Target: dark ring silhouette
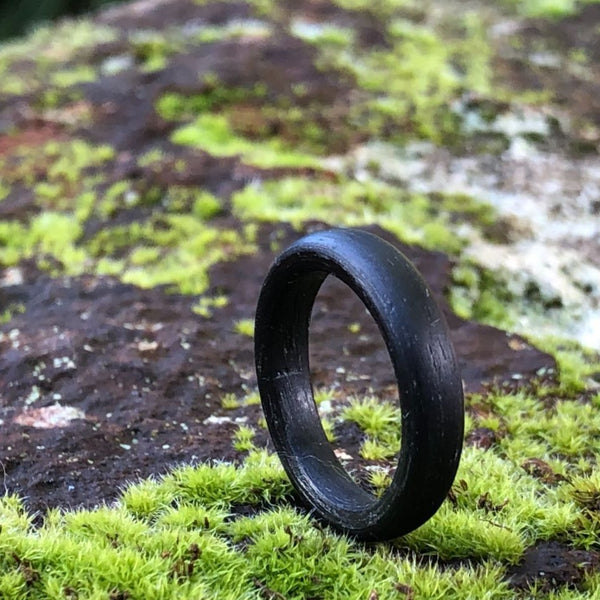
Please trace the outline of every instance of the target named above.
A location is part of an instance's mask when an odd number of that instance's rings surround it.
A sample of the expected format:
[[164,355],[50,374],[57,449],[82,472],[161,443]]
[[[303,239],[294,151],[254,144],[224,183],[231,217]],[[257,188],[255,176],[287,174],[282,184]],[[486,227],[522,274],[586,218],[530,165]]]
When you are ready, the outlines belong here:
[[[255,356],[259,390],[269,431],[286,472],[303,500],[334,527],[366,541],[393,539],[419,527],[435,513],[448,493],[458,467],[462,447],[464,414],[462,380],[445,321],[426,284],[407,258],[390,244],[375,235],[355,229],[335,229],[311,234],[294,243],[278,257],[265,279],[257,306],[255,328]],[[397,470],[388,488],[379,499],[356,484],[342,467],[324,433],[313,397],[309,365],[308,331],[312,307],[320,286],[329,274],[344,282],[358,295],[376,322],[385,341],[397,379],[402,417],[401,444]]]

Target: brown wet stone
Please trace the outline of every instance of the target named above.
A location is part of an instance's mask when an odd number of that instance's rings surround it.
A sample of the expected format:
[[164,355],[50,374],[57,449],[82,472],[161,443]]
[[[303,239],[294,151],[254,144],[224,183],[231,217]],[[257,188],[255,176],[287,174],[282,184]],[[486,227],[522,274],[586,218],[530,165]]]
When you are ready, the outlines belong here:
[[525,590],[535,584],[538,593],[547,592],[562,586],[570,588],[577,588],[582,581],[586,573],[600,566],[600,552],[579,550],[556,542],[543,542],[527,550],[521,562],[508,570],[507,577],[512,587]]
[[128,31],[132,30],[149,29],[163,30],[166,23],[173,26],[181,26],[201,23],[215,26],[222,25],[234,19],[246,19],[254,16],[251,8],[246,2],[213,2],[203,5],[193,0],[156,0],[133,3],[114,7],[104,11],[99,16],[98,21],[106,25]]
[[[94,108],[95,117],[93,127],[82,128],[80,133],[99,143],[108,143],[119,149],[135,147],[144,148],[167,138],[177,123],[164,121],[156,112],[155,104],[164,93],[205,94],[213,91],[215,74],[218,74],[219,85],[229,88],[245,89],[250,97],[258,82],[265,88],[265,96],[261,98],[261,103],[293,102],[297,107],[307,103],[331,111],[332,106],[339,107],[341,120],[349,108],[346,97],[350,90],[350,82],[338,72],[320,70],[315,66],[316,50],[302,41],[279,30],[270,37],[220,41],[197,45],[170,57],[167,68],[153,72],[145,72],[134,66],[114,75],[101,77],[96,81],[81,85],[80,89]],[[294,93],[295,86],[302,86],[305,92],[301,97]],[[130,101],[133,93],[135,101]]]

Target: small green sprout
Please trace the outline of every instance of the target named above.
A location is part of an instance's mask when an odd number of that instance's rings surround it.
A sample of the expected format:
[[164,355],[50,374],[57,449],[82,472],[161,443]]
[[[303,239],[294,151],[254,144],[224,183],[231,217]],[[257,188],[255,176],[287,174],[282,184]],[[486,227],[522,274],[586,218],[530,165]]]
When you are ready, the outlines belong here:
[[222,206],[220,201],[212,195],[207,192],[202,192],[196,198],[193,205],[193,213],[202,219],[206,220],[211,218],[223,211]]
[[9,322],[17,314],[21,314],[25,312],[25,305],[21,303],[12,303],[0,313],[0,325]]
[[380,436],[388,434],[390,430],[399,429],[401,418],[400,408],[387,401],[382,401],[372,396],[360,399],[355,398],[351,400],[350,405],[342,412],[342,418],[353,421],[366,433],[373,436]]
[[321,417],[321,424],[327,438],[329,442],[334,442],[336,438],[334,430],[334,423],[326,417]]
[[228,393],[223,395],[221,399],[221,406],[223,409],[230,410],[236,409],[240,407],[240,402],[234,393]]
[[212,317],[214,309],[222,308],[228,304],[229,301],[226,295],[211,296],[213,297],[203,296],[191,307],[193,312],[203,317],[208,318]]
[[234,329],[235,333],[246,336],[250,337],[254,336],[254,319],[240,319],[234,323]]
[[250,393],[246,396],[244,400],[244,404],[247,406],[260,405],[261,403],[259,392],[257,390]]
[[233,440],[233,445],[236,450],[240,451],[248,451],[252,450],[256,448],[253,442],[255,434],[254,428],[242,425],[241,425],[235,433]]
[[385,491],[389,486],[391,482],[391,478],[387,470],[378,468],[370,471],[369,479],[369,483],[374,489],[376,496],[380,497]]
[[348,331],[349,331],[354,334],[358,334],[361,330],[361,324],[357,322],[352,322],[354,323],[350,323],[347,327]]
[[400,439],[395,440],[396,443],[384,443],[372,438],[366,438],[363,442],[360,449],[360,454],[365,460],[374,461],[379,461],[393,458],[398,453],[400,446]]

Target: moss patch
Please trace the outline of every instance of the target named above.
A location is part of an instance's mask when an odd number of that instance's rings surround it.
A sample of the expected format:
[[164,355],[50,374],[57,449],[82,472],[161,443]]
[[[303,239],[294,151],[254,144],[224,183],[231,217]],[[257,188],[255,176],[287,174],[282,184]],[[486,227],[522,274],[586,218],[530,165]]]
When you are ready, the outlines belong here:
[[301,167],[318,166],[318,160],[314,157],[296,152],[278,140],[272,139],[264,142],[248,140],[234,134],[225,117],[217,115],[201,115],[194,122],[175,131],[172,136],[172,142],[197,147],[217,156],[233,156],[240,155],[245,162],[265,168],[274,167]]
[[233,213],[242,219],[256,219],[272,221],[286,221],[296,225],[317,218],[333,225],[358,226],[376,223],[392,232],[405,242],[419,244],[427,248],[443,250],[452,253],[457,253],[465,242],[450,224],[466,207],[458,207],[451,198],[447,203],[438,196],[430,197],[418,194],[411,194],[401,189],[377,182],[344,181],[338,184],[301,178],[287,178],[279,181],[251,184],[232,197]]
[[[511,394],[486,397],[488,416],[484,418],[479,396],[470,398],[471,425],[491,424],[491,414],[502,424],[504,436],[495,452],[469,447],[465,451],[455,486],[439,512],[423,527],[391,545],[362,546],[319,525],[289,504],[291,488],[276,457],[253,447],[254,427],[242,426],[234,434],[232,442],[248,455],[242,465],[208,464],[181,467],[159,480],[148,480],[126,488],[116,506],[68,512],[51,511],[37,529],[18,499],[7,495],[0,503],[3,526],[0,532],[1,588],[15,598],[68,597],[70,588],[93,599],[122,595],[152,597],[158,588],[163,598],[194,598],[200,594],[217,594],[219,598],[263,596],[266,590],[286,598],[347,597],[349,589],[355,596],[412,594],[416,598],[471,598],[484,593],[491,598],[515,598],[506,575],[527,547],[547,539],[568,539],[581,549],[597,543],[599,483],[596,470],[597,453],[584,458],[572,447],[566,453],[562,441],[585,424],[588,435],[598,435],[600,425],[590,411],[584,413],[571,402],[557,404],[554,415],[536,398]],[[358,422],[375,435],[397,422],[395,411],[384,412],[375,400],[359,400],[337,414],[339,419]],[[593,590],[595,575],[582,573],[574,598]],[[380,470],[371,471],[372,488],[385,488],[387,472]],[[552,479],[539,476],[549,472],[561,475]],[[431,562],[416,559],[426,554],[435,560]],[[547,419],[561,421],[551,427]],[[236,403],[235,410],[249,402]],[[445,561],[455,561],[449,569]],[[554,438],[543,437],[550,431]]]

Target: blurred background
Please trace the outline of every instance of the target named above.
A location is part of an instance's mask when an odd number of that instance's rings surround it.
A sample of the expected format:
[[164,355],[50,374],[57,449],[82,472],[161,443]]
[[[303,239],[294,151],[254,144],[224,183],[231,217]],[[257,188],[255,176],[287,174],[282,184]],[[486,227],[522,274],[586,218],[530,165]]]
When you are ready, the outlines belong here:
[[63,16],[80,15],[96,9],[107,4],[116,4],[115,0],[22,0],[18,2],[4,2],[0,4],[0,40],[5,40],[23,35],[37,24],[54,20]]

